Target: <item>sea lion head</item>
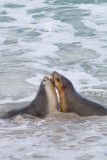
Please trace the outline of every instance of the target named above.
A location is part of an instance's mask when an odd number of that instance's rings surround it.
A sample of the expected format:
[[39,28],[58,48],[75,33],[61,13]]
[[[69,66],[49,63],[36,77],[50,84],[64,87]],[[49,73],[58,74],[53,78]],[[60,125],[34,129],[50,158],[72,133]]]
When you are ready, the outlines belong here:
[[43,86],[45,87],[49,87],[49,86],[53,87],[53,81],[52,83],[51,78],[50,80],[48,76],[44,76],[42,82]]
[[74,88],[70,80],[67,79],[67,78],[55,71],[52,73],[52,76],[54,85],[58,90],[60,92],[64,92],[62,91],[69,90],[70,89],[71,91],[71,89],[74,90]]
[[54,85],[53,84],[52,78],[51,80],[49,77],[45,76],[44,77],[42,81],[42,84],[44,87],[45,88],[48,100],[48,109],[50,113],[53,109],[57,109],[58,101],[57,96]]

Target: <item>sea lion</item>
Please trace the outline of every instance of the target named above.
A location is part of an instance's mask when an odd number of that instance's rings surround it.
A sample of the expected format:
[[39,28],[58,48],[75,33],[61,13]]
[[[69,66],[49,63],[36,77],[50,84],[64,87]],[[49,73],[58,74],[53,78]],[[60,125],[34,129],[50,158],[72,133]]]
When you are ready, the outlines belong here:
[[101,105],[97,103],[91,101],[83,97],[78,93],[77,92],[74,87],[72,83],[72,82],[62,75],[61,75],[58,73],[54,71],[52,74],[53,82],[54,80],[54,85],[58,90],[60,98],[60,105],[62,112],[73,112],[79,115],[79,116],[83,116],[100,115],[107,115],[107,109],[105,108]]
[[55,87],[54,87],[52,82],[51,79],[49,79],[46,75],[41,82],[39,89],[35,98],[29,105],[25,107],[20,109],[16,109],[8,112],[7,114],[2,117],[6,119],[11,118],[16,115],[21,115],[25,113],[26,114],[32,115],[37,117],[44,118],[45,118],[47,114],[51,113],[54,110],[52,109],[57,109],[58,100],[57,99],[57,95],[55,89]]

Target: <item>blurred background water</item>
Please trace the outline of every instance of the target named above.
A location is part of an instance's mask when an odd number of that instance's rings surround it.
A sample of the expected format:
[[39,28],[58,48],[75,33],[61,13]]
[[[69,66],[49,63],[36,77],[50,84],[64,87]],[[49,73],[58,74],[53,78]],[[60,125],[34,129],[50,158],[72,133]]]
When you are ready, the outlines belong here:
[[[78,92],[84,96],[97,102],[107,107],[107,97],[106,99],[107,91],[107,0],[50,0],[25,0],[21,1],[15,0],[1,0],[0,3],[0,110],[0,114],[2,114],[6,111],[16,107],[23,106],[34,98],[39,86],[40,82],[44,75],[51,76],[52,71],[57,71],[71,80]],[[21,117],[11,121],[6,121],[0,120],[0,134],[2,142],[0,146],[1,153],[0,158],[5,159],[58,159],[65,160],[65,156],[68,159],[81,159],[83,160],[88,159],[103,160],[107,159],[107,117],[98,117],[82,118],[71,114],[53,113],[52,117],[50,116],[44,120]],[[14,148],[10,148],[11,145]]]

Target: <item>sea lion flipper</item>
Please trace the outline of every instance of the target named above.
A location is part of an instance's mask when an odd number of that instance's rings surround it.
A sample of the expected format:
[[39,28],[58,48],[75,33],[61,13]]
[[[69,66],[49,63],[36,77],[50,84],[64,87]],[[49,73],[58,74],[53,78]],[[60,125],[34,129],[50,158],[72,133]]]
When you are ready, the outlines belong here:
[[14,110],[8,112],[1,118],[6,119],[10,119],[16,115],[16,111]]
[[10,119],[15,116],[19,114],[21,114],[19,110],[13,110],[8,112],[1,118],[6,119]]

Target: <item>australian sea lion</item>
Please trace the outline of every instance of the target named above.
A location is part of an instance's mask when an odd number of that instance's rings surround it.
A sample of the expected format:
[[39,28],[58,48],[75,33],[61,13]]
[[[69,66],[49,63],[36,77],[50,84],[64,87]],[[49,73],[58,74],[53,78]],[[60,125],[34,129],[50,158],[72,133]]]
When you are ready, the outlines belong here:
[[39,89],[35,98],[29,105],[25,107],[20,109],[16,109],[8,112],[5,116],[2,117],[7,119],[10,118],[11,118],[16,115],[23,114],[27,114],[35,116],[42,118],[46,117],[47,114],[52,112],[54,110],[52,109],[57,109],[57,102],[58,104],[56,92],[52,82],[46,75],[41,82]]
[[79,116],[83,116],[100,115],[107,115],[107,109],[105,108],[101,105],[97,103],[91,101],[83,97],[79,94],[78,94],[73,85],[72,82],[65,77],[54,71],[52,74],[53,79],[54,83],[54,85],[58,90],[60,97],[60,106],[62,111],[65,112],[73,112],[79,115]]

